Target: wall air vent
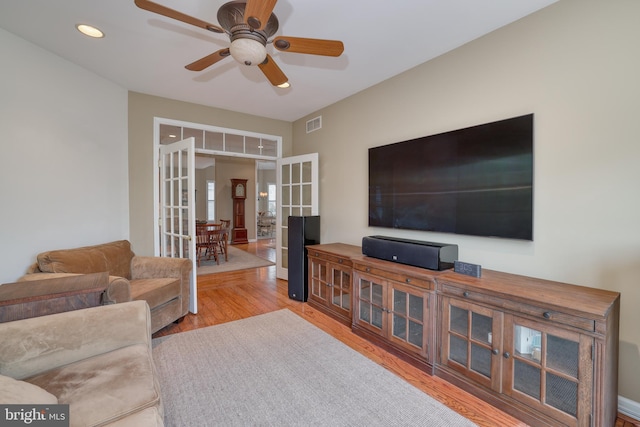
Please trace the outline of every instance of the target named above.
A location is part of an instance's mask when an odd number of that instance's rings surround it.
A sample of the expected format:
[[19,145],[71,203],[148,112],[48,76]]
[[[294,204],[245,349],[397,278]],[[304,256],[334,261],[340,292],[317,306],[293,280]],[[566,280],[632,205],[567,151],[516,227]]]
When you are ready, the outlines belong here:
[[315,118],[307,121],[306,124],[306,133],[309,133],[317,130],[322,128],[322,116],[319,116]]

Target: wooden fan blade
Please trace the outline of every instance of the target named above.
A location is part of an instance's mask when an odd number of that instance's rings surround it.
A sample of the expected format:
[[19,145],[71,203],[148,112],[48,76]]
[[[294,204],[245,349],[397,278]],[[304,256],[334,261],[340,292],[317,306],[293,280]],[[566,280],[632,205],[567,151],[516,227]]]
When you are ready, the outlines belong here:
[[327,56],[332,56],[336,57],[341,55],[345,48],[341,41],[292,37],[291,37],[279,36],[273,40],[274,47],[280,51]]
[[273,86],[278,86],[285,83],[289,80],[268,53],[265,61],[258,66]]
[[224,31],[221,27],[193,17],[156,3],[146,0],[134,0],[137,6],[142,9],[168,17],[189,24],[200,27],[207,30],[218,33],[224,33]]
[[202,58],[192,63],[185,66],[185,68],[191,71],[201,71],[208,67],[229,56],[230,53],[228,48],[223,48],[216,52]]
[[262,30],[268,22],[277,1],[278,0],[248,0],[245,7],[244,18],[246,23],[255,30]]

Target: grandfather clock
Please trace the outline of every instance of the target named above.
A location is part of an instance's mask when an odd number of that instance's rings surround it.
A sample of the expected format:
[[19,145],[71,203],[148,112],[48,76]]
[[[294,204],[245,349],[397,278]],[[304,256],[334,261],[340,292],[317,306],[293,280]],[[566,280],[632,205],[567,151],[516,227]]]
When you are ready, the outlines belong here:
[[247,179],[231,179],[231,183],[233,204],[233,227],[231,235],[231,244],[235,244],[248,243],[247,229],[245,227],[245,211],[246,187]]

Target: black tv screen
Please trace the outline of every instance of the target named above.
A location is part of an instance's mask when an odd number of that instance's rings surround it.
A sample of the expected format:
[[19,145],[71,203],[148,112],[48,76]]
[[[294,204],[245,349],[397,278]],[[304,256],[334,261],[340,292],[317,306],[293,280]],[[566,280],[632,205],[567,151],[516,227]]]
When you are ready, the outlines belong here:
[[369,149],[369,226],[417,230],[527,240],[533,240],[533,114],[522,116]]

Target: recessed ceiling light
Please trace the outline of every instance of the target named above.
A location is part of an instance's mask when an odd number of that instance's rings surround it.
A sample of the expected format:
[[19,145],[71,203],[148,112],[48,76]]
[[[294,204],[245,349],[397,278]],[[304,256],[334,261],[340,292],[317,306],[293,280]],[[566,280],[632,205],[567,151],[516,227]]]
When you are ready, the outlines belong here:
[[97,38],[102,38],[104,37],[104,33],[102,31],[95,27],[89,25],[83,24],[77,24],[76,27],[80,32],[90,37]]

